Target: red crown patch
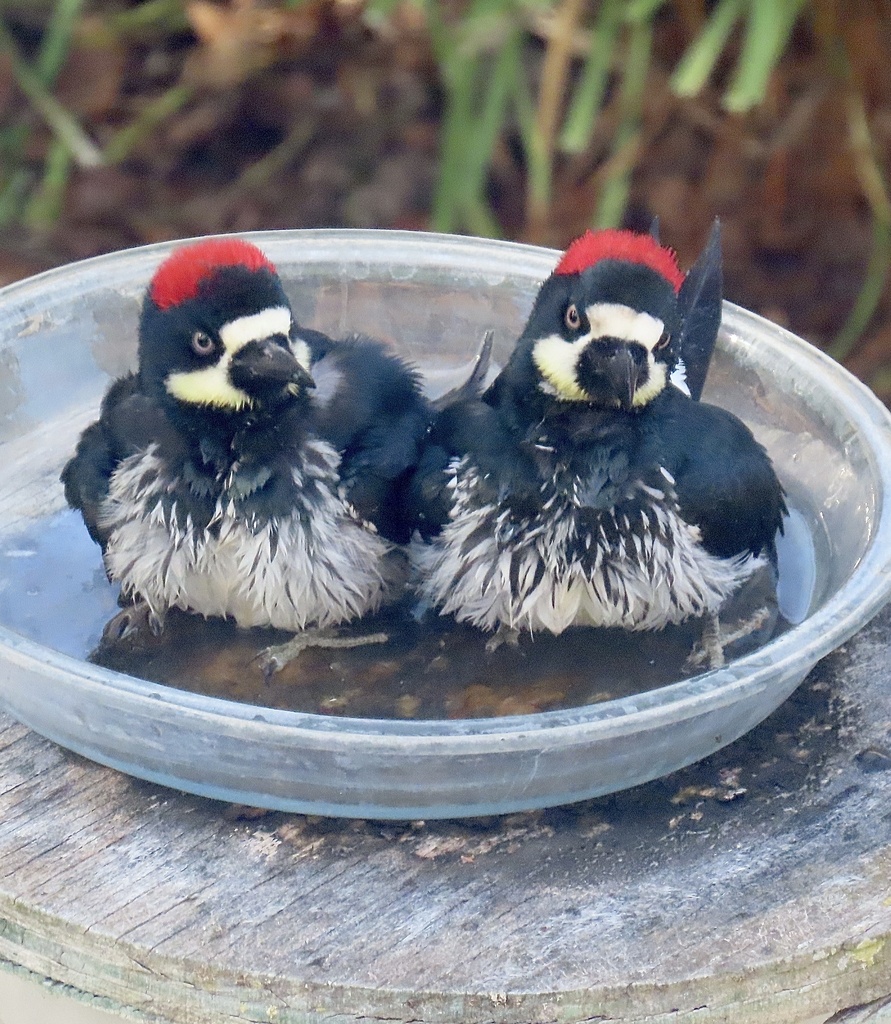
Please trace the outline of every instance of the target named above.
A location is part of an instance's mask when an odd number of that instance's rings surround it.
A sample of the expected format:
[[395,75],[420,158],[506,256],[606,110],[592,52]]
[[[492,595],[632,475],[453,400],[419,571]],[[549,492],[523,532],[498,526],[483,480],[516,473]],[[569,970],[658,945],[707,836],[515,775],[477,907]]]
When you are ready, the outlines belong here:
[[214,271],[225,266],[242,266],[254,272],[264,268],[276,273],[276,268],[260,249],[248,242],[238,238],[211,238],[178,249],[163,262],[156,272],[150,284],[149,293],[152,300],[162,311],[195,297],[202,282]]
[[627,262],[646,266],[658,273],[671,284],[675,292],[679,291],[685,276],[679,267],[674,251],[659,244],[652,236],[621,229],[606,229],[595,232],[589,230],[570,244],[554,271],[557,275],[577,273],[605,259]]

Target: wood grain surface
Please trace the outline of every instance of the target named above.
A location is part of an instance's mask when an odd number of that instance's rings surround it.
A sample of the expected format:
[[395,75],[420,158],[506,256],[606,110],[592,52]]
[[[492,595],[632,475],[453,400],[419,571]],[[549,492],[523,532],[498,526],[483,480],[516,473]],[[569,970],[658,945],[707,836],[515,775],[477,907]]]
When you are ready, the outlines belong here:
[[870,626],[819,666],[789,701],[752,733],[703,762],[636,789],[565,808],[487,819],[429,822],[336,821],[279,813],[261,814],[160,788],[91,764],[0,715],[0,958],[146,1020],[194,1024],[243,1021],[296,1022],[559,1022],[603,1020],[655,1024],[797,1024],[885,1019],[891,998],[891,615],[887,608]]

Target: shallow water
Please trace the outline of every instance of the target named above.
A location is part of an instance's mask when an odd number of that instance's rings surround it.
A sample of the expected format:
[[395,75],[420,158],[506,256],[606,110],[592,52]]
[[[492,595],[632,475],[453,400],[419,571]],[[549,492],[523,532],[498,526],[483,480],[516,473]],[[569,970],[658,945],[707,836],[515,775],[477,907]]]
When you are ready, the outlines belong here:
[[[268,645],[284,641],[288,635],[269,630],[242,630],[230,623],[172,611],[160,638],[144,631],[129,642],[102,643],[102,627],[117,611],[117,589],[105,580],[98,548],[89,538],[77,513],[65,511],[35,522],[34,528],[16,536],[0,537],[0,624],[56,650],[136,676],[188,690],[271,707],[335,715],[415,719],[481,717],[528,713],[589,704],[649,690],[699,672],[684,663],[701,634],[701,623],[691,622],[656,633],[631,633],[620,630],[574,629],[559,637],[543,634],[522,637],[518,646],[504,645],[492,653],[485,650],[486,634],[428,612],[425,616],[409,600],[342,630],[347,637],[386,631],[389,642],[350,649],[309,649],[268,681],[256,656]],[[794,508],[780,547],[780,579],[777,604],[767,573],[746,585],[722,615],[722,626],[729,630],[761,607],[773,612],[764,627],[727,649],[731,658],[750,652],[804,617],[813,602],[816,575],[814,545],[805,516]]]

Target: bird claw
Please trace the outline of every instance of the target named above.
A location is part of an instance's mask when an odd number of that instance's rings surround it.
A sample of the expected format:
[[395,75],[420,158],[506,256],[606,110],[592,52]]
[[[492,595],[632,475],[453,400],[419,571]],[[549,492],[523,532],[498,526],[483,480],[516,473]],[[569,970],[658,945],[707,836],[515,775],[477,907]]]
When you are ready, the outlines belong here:
[[270,646],[259,652],[253,659],[258,662],[265,681],[269,682],[272,678],[292,661],[296,659],[303,650],[313,647],[336,649],[345,649],[388,642],[389,635],[381,632],[355,636],[340,636],[336,630],[324,629],[309,629],[295,635],[283,644]]
[[724,651],[719,632],[714,632],[707,626],[703,631],[702,638],[695,645],[685,661],[684,667],[688,672],[705,668],[712,670],[722,667],[725,663]]
[[733,629],[723,632],[717,615],[709,616],[703,628],[701,640],[696,644],[685,662],[685,669],[692,670],[707,666],[709,671],[722,667],[726,662],[725,651],[728,646],[751,635],[766,624],[771,614],[769,608],[761,608],[748,618],[739,622]]
[[132,605],[125,607],[108,621],[102,631],[101,644],[119,644],[143,633],[147,628],[153,636],[159,636],[163,629],[163,620],[145,601],[140,601]]
[[271,648],[259,653],[255,658],[258,663],[265,683],[269,683],[273,677],[289,662],[281,659],[273,653]]
[[488,639],[485,645],[485,650],[487,654],[491,654],[504,645],[511,647],[518,647],[520,640],[520,633],[517,629],[501,624],[493,636]]

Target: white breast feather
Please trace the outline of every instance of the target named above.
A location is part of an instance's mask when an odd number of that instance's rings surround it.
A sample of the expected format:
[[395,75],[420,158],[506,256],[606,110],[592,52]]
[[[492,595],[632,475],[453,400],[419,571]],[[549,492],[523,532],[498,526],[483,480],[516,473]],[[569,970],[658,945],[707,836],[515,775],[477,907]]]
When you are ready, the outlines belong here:
[[[573,625],[616,626],[632,630],[656,629],[702,614],[716,612],[729,595],[765,561],[748,555],[724,559],[709,554],[700,544],[700,531],[664,504],[665,493],[640,484],[638,498],[646,506],[641,514],[642,537],[623,530],[616,544],[609,544],[603,522],[580,539],[588,554],[584,564],[568,557],[569,542],[578,540],[579,521],[571,504],[562,496],[542,515],[516,531],[505,514],[492,504],[479,505],[477,472],[466,459],[453,461],[449,469],[454,500],[450,521],[432,543],[413,542],[410,552],[421,595],[442,611],[487,630],[503,626],[532,632],[542,629],[558,634]],[[480,538],[468,552],[463,547],[478,529]],[[633,546],[637,557],[629,557],[628,546]],[[538,565],[544,566],[535,584]]]
[[[111,532],[104,559],[110,578],[120,581],[124,594],[142,597],[160,618],[172,606],[206,615],[231,616],[242,627],[268,626],[297,631],[309,625],[326,626],[355,619],[378,608],[391,587],[389,560],[393,547],[362,522],[337,492],[338,454],[324,442],[313,442],[315,453],[322,456],[321,466],[308,464],[302,468],[303,475],[323,485],[315,488],[310,524],[302,522],[299,507],[292,515],[253,529],[238,516],[230,500],[219,501],[214,516],[218,534],[194,530],[189,520],[181,531],[173,515],[165,515],[161,502],[166,483],[155,447],[125,460],[112,476],[109,495],[104,504],[102,522]],[[294,467],[295,481],[301,483],[301,467]]]

